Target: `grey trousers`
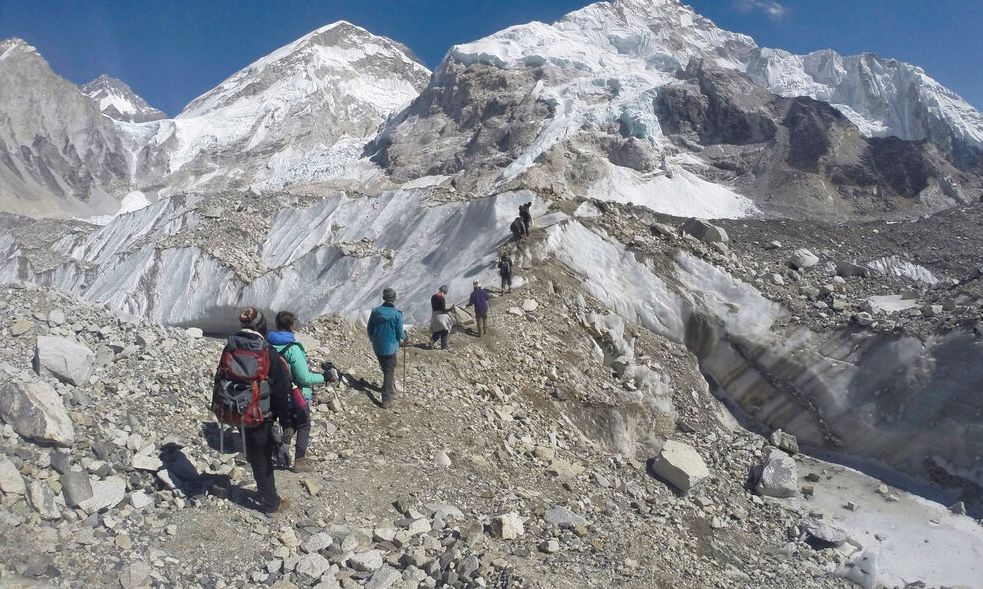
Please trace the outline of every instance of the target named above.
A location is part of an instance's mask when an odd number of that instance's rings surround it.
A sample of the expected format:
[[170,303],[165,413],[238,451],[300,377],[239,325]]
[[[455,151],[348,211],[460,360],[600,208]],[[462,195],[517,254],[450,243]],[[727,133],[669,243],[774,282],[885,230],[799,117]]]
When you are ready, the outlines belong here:
[[397,365],[397,354],[386,356],[377,356],[383,375],[382,402],[392,399],[395,393],[395,372]]
[[487,313],[483,314],[476,313],[475,318],[476,318],[477,330],[478,336],[480,337],[487,332]]

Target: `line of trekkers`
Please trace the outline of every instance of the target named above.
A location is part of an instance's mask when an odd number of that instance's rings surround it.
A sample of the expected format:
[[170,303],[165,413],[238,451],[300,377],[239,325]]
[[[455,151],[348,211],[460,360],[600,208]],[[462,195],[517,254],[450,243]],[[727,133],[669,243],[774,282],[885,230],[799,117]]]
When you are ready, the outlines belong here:
[[[290,447],[295,436],[296,444],[292,467],[295,472],[310,472],[312,468],[307,456],[311,430],[311,406],[316,400],[313,386],[340,380],[351,383],[328,362],[323,363],[321,373],[309,370],[307,351],[295,337],[296,317],[291,311],[281,311],[275,315],[275,330],[269,331],[263,312],[250,305],[239,314],[240,330],[228,337],[214,380],[211,409],[219,420],[220,447],[224,450],[225,428],[231,426],[238,428],[245,457],[251,468],[256,483],[262,510],[268,513],[281,512],[289,506],[289,500],[280,497],[276,489],[274,472],[277,461],[286,468],[290,465]],[[408,339],[401,311],[395,307],[397,293],[391,287],[382,292],[383,304],[372,309],[367,325],[367,332],[383,375],[380,407],[388,409],[393,405],[396,387],[397,352],[407,345]],[[439,341],[443,350],[449,350],[449,336],[455,322],[451,315],[460,311],[456,306],[447,304],[448,286],[443,284],[431,298],[430,348]],[[475,279],[466,307],[475,309],[475,328],[478,338],[487,334],[492,294]],[[496,262],[503,292],[511,292],[514,264],[506,248]],[[521,238],[527,236],[531,227],[530,202],[520,206]]]

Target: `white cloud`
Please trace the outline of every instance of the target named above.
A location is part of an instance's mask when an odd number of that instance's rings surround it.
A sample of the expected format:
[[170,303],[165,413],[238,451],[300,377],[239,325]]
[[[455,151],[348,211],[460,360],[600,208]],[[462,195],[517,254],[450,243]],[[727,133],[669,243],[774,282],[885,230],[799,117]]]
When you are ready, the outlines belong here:
[[735,0],[734,4],[737,10],[745,13],[755,11],[760,11],[766,14],[770,18],[777,21],[782,19],[788,13],[788,9],[779,2],[772,0]]

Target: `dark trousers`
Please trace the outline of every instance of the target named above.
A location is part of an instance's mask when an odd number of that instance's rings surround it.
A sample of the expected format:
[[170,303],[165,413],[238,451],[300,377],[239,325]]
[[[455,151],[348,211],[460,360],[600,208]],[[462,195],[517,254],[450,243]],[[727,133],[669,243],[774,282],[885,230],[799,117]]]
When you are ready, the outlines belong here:
[[301,420],[297,420],[296,433],[297,438],[296,443],[295,459],[304,457],[309,446],[310,433],[311,427],[311,409],[309,401],[303,412],[305,418]]
[[397,365],[397,354],[385,356],[377,356],[383,375],[382,402],[384,403],[393,398],[395,391],[395,372]]
[[506,287],[510,291],[512,287],[512,277],[511,273],[509,274],[501,274],[501,289],[505,291]]
[[448,349],[449,343],[449,330],[443,330],[441,331],[432,333],[431,340],[432,342],[441,341],[441,349],[445,350]]
[[484,314],[476,312],[475,318],[476,316],[477,332],[478,336],[480,337],[487,332],[487,313]]
[[280,498],[276,490],[274,472],[273,455],[275,447],[272,431],[273,420],[268,420],[258,427],[244,429],[244,434],[246,449],[246,457],[251,467],[263,507],[267,509],[276,508],[279,504]]

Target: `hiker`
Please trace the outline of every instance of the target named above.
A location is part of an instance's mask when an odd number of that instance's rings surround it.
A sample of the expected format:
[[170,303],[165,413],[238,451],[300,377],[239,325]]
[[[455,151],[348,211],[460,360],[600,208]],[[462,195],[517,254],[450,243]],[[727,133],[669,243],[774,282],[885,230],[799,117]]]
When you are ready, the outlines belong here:
[[531,201],[519,206],[520,217],[524,225],[525,229],[525,235],[528,236],[531,234],[532,224],[532,217],[530,209],[532,204]]
[[511,293],[512,283],[513,262],[507,251],[503,251],[497,265],[501,279],[501,290],[508,289],[507,292]]
[[526,236],[526,226],[524,222],[521,217],[516,217],[513,221],[510,226],[510,231],[512,232],[513,238],[516,242],[520,240]]
[[[296,446],[293,463],[293,471],[300,473],[312,472],[312,468],[307,457],[307,450],[309,446],[311,423],[311,406],[314,401],[312,386],[323,384],[330,379],[324,374],[309,371],[307,352],[302,344],[295,339],[294,332],[296,317],[291,311],[281,311],[275,316],[276,330],[267,334],[267,339],[285,361],[287,365],[291,382],[298,387],[293,390],[293,419],[296,438]],[[298,391],[302,398],[297,398]]]
[[453,319],[449,313],[446,300],[446,295],[448,292],[448,285],[441,285],[437,292],[431,298],[431,306],[432,310],[431,321],[431,334],[430,347],[439,340],[441,344],[441,350],[449,350],[449,337],[450,331],[453,327]]
[[487,332],[487,318],[490,308],[490,300],[491,296],[488,291],[482,288],[479,280],[473,281],[473,289],[466,307],[474,306],[477,329],[477,334],[479,338]]
[[382,408],[390,408],[393,403],[393,398],[395,391],[395,370],[397,366],[397,352],[407,339],[407,335],[404,329],[402,312],[395,307],[396,293],[391,287],[383,290],[383,304],[372,309],[367,326],[367,331],[380,365],[383,375],[382,400],[381,404]]
[[228,337],[215,378],[213,393],[213,410],[221,423],[239,425],[246,455],[256,482],[263,510],[267,513],[281,512],[289,506],[289,499],[280,499],[275,486],[273,455],[276,448],[273,433],[274,420],[278,419],[286,432],[293,427],[290,412],[291,385],[288,374],[276,351],[266,341],[267,325],[263,314],[254,307],[246,307],[239,315],[241,330]]

